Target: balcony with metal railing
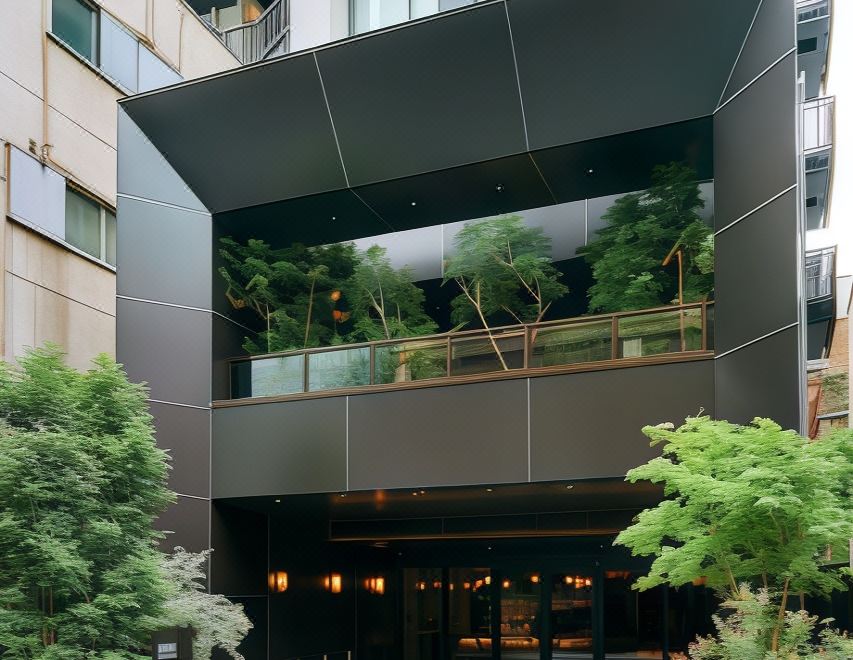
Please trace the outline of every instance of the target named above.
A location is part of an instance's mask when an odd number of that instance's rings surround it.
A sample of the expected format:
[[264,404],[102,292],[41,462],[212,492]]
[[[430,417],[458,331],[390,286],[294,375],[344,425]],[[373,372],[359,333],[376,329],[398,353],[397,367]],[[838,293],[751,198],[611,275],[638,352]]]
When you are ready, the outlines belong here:
[[835,257],[835,248],[827,248],[806,253],[806,296],[808,300],[827,296],[833,294],[833,281]]
[[320,396],[345,392],[399,389],[457,382],[488,381],[502,378],[600,369],[683,359],[713,350],[713,303],[702,302],[683,305],[502,327],[310,349],[232,359],[230,372],[232,399]]
[[222,30],[221,34],[226,45],[245,65],[270,57],[288,52],[289,48],[290,16],[290,9],[289,0],[274,0],[261,15],[252,21]]
[[833,141],[834,113],[834,97],[824,97],[806,101],[803,105],[803,147],[806,152],[818,149],[822,149],[832,146]]

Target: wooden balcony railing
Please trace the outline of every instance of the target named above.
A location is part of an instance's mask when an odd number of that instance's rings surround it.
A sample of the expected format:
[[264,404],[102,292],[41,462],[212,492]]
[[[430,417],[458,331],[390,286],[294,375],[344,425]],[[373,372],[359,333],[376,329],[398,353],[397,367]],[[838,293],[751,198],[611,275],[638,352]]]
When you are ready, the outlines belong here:
[[420,382],[451,380],[487,380],[513,374],[576,370],[606,366],[601,364],[658,361],[691,353],[699,354],[713,349],[713,303],[697,303],[496,328],[310,349],[232,359],[230,365],[232,399],[293,396],[356,389],[392,389]]

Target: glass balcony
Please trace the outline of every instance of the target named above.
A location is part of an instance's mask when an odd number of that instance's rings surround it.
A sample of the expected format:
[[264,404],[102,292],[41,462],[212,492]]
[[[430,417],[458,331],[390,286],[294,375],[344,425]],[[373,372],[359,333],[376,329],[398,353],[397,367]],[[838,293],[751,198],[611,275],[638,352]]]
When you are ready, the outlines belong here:
[[808,300],[831,295],[833,291],[833,280],[835,257],[835,248],[827,248],[807,253],[805,262],[806,274],[806,295]]
[[429,16],[437,13],[475,4],[482,0],[350,0],[350,33],[354,35]]
[[824,97],[807,101],[803,105],[803,147],[805,151],[820,149],[831,146],[833,142],[834,108],[834,97]]
[[423,381],[448,382],[489,380],[508,373],[531,375],[581,370],[606,362],[615,367],[626,361],[652,361],[687,353],[700,354],[713,349],[713,303],[694,303],[686,305],[497,328],[315,349],[231,360],[231,399],[255,397],[281,397],[313,393],[370,389],[392,389]]

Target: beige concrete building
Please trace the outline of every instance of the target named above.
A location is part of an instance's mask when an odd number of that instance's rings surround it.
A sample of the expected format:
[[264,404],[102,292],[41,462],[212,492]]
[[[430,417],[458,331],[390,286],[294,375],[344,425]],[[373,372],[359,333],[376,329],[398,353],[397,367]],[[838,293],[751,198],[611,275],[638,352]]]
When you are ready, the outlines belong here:
[[0,3],[0,208],[4,209],[0,230],[0,266],[0,352],[9,361],[28,347],[51,341],[64,347],[73,366],[84,369],[95,354],[115,352],[115,237],[117,101],[120,97],[239,66],[240,62],[213,31],[183,0],[31,0]]

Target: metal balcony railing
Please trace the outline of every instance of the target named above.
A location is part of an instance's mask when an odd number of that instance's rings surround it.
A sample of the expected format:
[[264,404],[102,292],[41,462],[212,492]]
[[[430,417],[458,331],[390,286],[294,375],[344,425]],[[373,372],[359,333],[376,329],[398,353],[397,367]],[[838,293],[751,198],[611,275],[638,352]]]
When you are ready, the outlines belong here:
[[806,272],[806,294],[807,300],[823,297],[833,293],[833,282],[835,259],[835,249],[831,247],[807,253],[805,266]]
[[243,64],[248,64],[259,61],[274,53],[278,54],[287,52],[289,45],[289,0],[275,0],[255,21],[231,28],[222,31],[223,40],[228,48],[240,59]]
[[528,372],[535,373],[590,369],[605,362],[621,363],[709,350],[713,348],[712,303],[703,302],[683,305],[530,324],[319,348],[233,359],[231,363],[231,398],[275,397],[383,386],[392,389],[423,381],[490,380],[497,374]]
[[829,0],[797,0],[797,19],[798,23],[821,18],[828,17],[830,12]]
[[824,97],[807,101],[803,105],[803,147],[806,151],[828,147],[832,145],[833,141],[834,111],[834,97]]

